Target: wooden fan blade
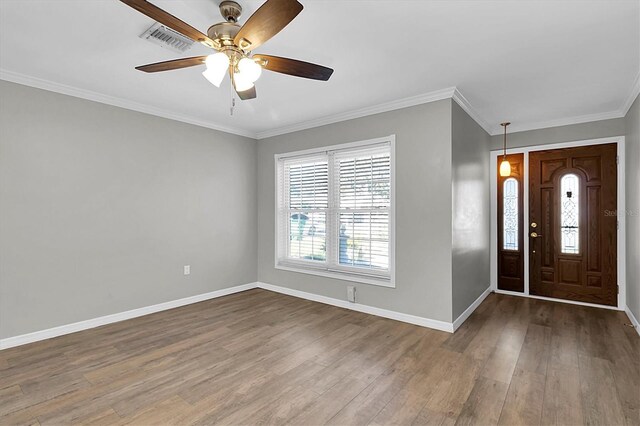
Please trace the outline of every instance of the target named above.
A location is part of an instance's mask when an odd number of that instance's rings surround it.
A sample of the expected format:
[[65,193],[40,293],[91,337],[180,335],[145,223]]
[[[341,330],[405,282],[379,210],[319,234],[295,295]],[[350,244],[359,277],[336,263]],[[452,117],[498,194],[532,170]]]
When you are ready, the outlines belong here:
[[210,47],[213,47],[213,41],[206,35],[174,16],[152,4],[145,0],[120,0],[124,3],[160,23],[194,40],[204,44]]
[[172,70],[190,67],[200,65],[204,65],[207,56],[198,56],[194,57],[184,58],[154,63],[136,67],[137,70],[146,72],[151,73]]
[[253,50],[267,41],[274,36],[290,23],[302,10],[303,6],[296,0],[267,0],[246,22],[234,38],[235,45],[246,51]]
[[288,58],[266,55],[257,54],[252,57],[260,62],[266,62],[262,67],[267,70],[290,75],[305,78],[325,81],[329,80],[333,72],[333,69],[319,65]]

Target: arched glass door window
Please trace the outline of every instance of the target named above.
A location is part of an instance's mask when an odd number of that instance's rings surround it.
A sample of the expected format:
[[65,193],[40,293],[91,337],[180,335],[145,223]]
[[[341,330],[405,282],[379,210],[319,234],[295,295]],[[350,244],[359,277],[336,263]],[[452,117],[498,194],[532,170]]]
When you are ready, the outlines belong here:
[[519,250],[519,231],[518,227],[519,222],[518,201],[518,181],[514,178],[507,178],[503,184],[503,250]]
[[579,202],[580,198],[580,180],[578,176],[574,174],[566,174],[561,179],[560,221],[561,233],[561,253],[568,254],[579,254],[580,250],[579,232],[580,214]]

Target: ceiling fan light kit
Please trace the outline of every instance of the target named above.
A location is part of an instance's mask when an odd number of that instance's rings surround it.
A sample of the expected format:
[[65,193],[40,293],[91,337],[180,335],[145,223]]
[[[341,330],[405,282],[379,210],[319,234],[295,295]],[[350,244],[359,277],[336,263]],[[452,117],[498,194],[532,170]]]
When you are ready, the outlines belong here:
[[237,2],[228,0],[222,1],[219,6],[220,12],[226,21],[212,25],[205,35],[196,29],[145,0],[121,0],[121,1],[165,26],[219,52],[210,55],[178,59],[140,66],[135,68],[148,73],[172,70],[206,64],[206,70],[201,74],[216,87],[220,86],[226,74],[230,75],[233,86],[241,100],[256,98],[255,83],[260,77],[263,69],[304,78],[326,81],[331,77],[333,70],[323,66],[297,60],[267,55],[252,55],[251,51],[264,43],[281,31],[287,25],[302,11],[303,7],[297,0],[267,0],[242,26],[237,23],[243,9]]
[[258,64],[252,59],[245,57],[238,62],[238,71],[250,81],[253,83],[258,80],[261,75],[262,71],[262,67]]
[[254,83],[244,75],[238,71],[233,74],[233,80],[235,88],[239,92],[243,92],[249,90],[254,87]]
[[210,82],[217,87],[221,87],[220,86],[226,74],[230,64],[230,59],[224,52],[220,52],[215,54],[207,56],[205,61],[206,69],[202,74]]

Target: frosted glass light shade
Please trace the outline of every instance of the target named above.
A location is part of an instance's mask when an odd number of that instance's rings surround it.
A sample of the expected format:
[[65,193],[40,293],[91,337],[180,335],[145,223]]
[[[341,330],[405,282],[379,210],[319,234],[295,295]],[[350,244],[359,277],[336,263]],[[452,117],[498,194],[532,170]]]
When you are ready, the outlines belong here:
[[253,60],[245,57],[240,60],[238,64],[238,69],[245,79],[253,83],[253,82],[257,81],[260,76],[262,71],[262,67]]
[[241,73],[234,73],[234,77],[235,87],[238,92],[242,92],[251,89],[254,85],[252,81],[251,81],[247,78]]
[[506,159],[501,162],[500,167],[500,176],[505,177],[507,177],[511,175],[511,166],[508,160],[507,161]]
[[221,52],[208,56],[205,62],[207,69],[202,73],[205,78],[217,87],[219,87],[227,72],[229,65],[229,59],[227,55],[222,52]]

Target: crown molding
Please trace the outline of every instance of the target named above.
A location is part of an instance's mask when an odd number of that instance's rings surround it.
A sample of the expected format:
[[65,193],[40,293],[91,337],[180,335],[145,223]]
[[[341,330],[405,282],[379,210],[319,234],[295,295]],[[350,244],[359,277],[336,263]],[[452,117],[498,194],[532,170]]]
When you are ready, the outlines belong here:
[[[512,133],[571,125],[611,119],[624,118],[627,114],[633,103],[640,93],[640,71],[633,82],[628,96],[624,102],[618,110],[601,113],[591,114],[546,121],[523,124],[511,124],[509,131]],[[490,133],[493,136],[502,134],[501,126],[495,126]]]
[[456,87],[452,95],[452,99],[479,125],[489,134],[491,135],[491,128],[489,125],[479,114],[471,105],[467,99],[462,95]]
[[[118,107],[161,117],[194,125],[258,140],[335,123],[451,98],[475,121],[488,133],[493,136],[502,134],[500,125],[492,126],[487,123],[464,96],[456,87],[452,87],[396,100],[372,106],[331,115],[286,126],[270,129],[256,133],[245,129],[230,127],[213,122],[201,120],[148,105],[128,100],[70,86],[10,71],[0,68],[0,80],[3,80]],[[510,126],[510,133],[514,133],[533,130],[591,122],[625,117],[633,103],[640,93],[640,72],[636,77],[631,89],[630,94],[618,110],[553,120],[521,124],[515,123]]]
[[622,114],[622,116],[626,116],[633,103],[636,99],[640,93],[640,71],[636,77],[631,89],[629,95],[622,106],[620,110]]
[[212,122],[196,119],[145,104],[140,103],[117,97],[107,95],[92,91],[82,89],[10,71],[0,68],[0,80],[3,80],[45,90],[101,103],[148,114],[228,133],[234,134],[255,139],[257,134],[247,130],[225,126]]
[[445,99],[453,98],[456,87],[448,88],[379,104],[374,106],[348,111],[290,125],[276,128],[260,132],[256,135],[257,139],[262,139],[317,127],[367,116],[391,111]]
[[[556,127],[579,124],[584,123],[625,117],[619,110],[602,113],[591,114],[561,119],[522,124],[512,123],[509,128],[509,132],[510,134],[527,131]],[[491,136],[501,135],[502,131],[500,127],[497,126],[492,129]]]
[[297,131],[376,114],[446,99],[452,98],[456,88],[452,87],[359,109],[336,114],[256,133],[243,129],[230,127],[211,122],[196,119],[144,104],[66,85],[7,70],[0,68],[0,80],[3,80],[45,90],[136,111],[211,129],[256,139],[261,139]]

